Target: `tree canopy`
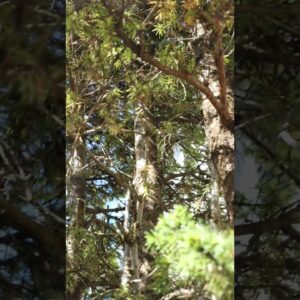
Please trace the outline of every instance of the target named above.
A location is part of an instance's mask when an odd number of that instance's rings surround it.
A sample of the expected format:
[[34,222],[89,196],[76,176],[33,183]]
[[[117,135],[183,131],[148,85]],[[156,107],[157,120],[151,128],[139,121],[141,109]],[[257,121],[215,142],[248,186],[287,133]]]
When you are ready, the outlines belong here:
[[0,299],[63,299],[65,288],[64,284],[65,272],[65,190],[65,156],[64,119],[65,115],[64,94],[65,83],[64,56],[64,21],[65,17],[63,1],[45,1],[41,4],[36,1],[2,1],[0,12],[0,51],[1,55],[0,94],[0,214],[1,221],[0,238]]
[[[233,35],[232,30],[232,2],[226,1],[70,1],[67,8],[67,206],[68,213],[67,234],[67,286],[69,299],[93,298],[114,299],[175,299],[182,296],[192,299],[196,297],[224,299],[229,299],[233,292],[233,234],[228,227],[232,226],[233,116],[232,94],[231,90],[232,76]],[[182,251],[182,261],[176,259],[177,252],[170,252],[168,260],[165,256],[168,247]],[[197,259],[192,267],[183,266],[190,253]],[[161,213],[170,211],[175,207],[174,215],[160,219]],[[180,216],[177,227],[172,227],[171,220]],[[221,286],[228,286],[224,295]],[[220,137],[212,140],[213,135]]]
[[[236,31],[238,39],[236,45],[236,112],[237,126],[236,137],[238,142],[237,149],[237,162],[236,224],[235,231],[236,237],[236,296],[240,299],[258,299],[262,297],[274,299],[291,299],[299,297],[299,258],[299,174],[298,170],[299,154],[298,142],[299,114],[299,21],[296,14],[298,3],[258,1],[239,1],[236,7]],[[248,176],[243,175],[242,164]],[[257,180],[251,180],[251,176]]]

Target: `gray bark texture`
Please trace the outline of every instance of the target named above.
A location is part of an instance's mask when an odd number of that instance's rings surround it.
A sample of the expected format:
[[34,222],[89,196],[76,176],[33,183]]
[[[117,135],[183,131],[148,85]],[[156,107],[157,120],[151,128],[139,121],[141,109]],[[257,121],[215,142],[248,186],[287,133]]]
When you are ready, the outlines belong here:
[[[71,222],[71,227],[77,229],[84,228],[85,202],[85,197],[86,183],[83,172],[84,160],[84,151],[83,140],[79,136],[76,144],[74,145],[73,154],[71,158],[70,167],[70,182],[71,184],[68,198],[73,205],[75,212],[72,216],[74,216]],[[73,233],[70,233],[67,239],[67,245],[68,263],[70,267],[76,269],[76,252],[78,251],[77,246],[79,241],[77,241]],[[66,300],[80,300],[82,292],[83,287],[81,281],[76,281],[73,291],[67,291]]]
[[151,271],[151,263],[154,259],[148,253],[145,247],[145,233],[154,228],[157,222],[160,210],[159,181],[159,175],[157,159],[157,149],[155,128],[151,120],[148,116],[147,109],[148,109],[144,103],[143,99],[139,99],[136,106],[134,127],[135,137],[135,155],[136,161],[134,178],[133,181],[134,193],[132,201],[131,218],[130,231],[129,235],[132,237],[130,246],[130,254],[132,274],[131,280],[133,293],[138,295],[145,292],[147,285],[145,281],[148,275]]

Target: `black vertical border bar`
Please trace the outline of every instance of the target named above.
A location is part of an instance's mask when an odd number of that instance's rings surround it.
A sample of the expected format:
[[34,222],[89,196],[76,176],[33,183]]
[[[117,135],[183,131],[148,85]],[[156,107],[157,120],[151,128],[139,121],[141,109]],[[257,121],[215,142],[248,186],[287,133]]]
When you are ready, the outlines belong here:
[[65,46],[65,0],[10,0],[0,2],[0,299],[65,299],[65,175],[66,171],[65,160],[65,63],[66,59]]
[[235,123],[236,161],[235,178],[235,299],[300,299],[300,171],[300,31],[300,1],[279,1],[235,0],[235,27],[236,31],[235,50]]

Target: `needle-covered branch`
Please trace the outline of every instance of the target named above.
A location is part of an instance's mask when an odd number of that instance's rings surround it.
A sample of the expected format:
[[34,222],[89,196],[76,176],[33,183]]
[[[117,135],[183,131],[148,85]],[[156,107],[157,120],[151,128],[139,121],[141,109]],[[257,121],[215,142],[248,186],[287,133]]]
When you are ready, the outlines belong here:
[[[193,76],[193,74],[189,72],[181,70],[178,70],[163,64],[160,62],[148,52],[144,50],[143,46],[136,43],[128,36],[123,27],[122,23],[123,19],[121,14],[116,15],[111,4],[104,0],[102,0],[102,3],[107,9],[114,18],[115,23],[114,28],[116,34],[133,53],[146,62],[154,66],[165,74],[168,75],[173,76],[186,82],[195,88],[201,93],[205,95],[214,107],[218,113],[223,122],[224,126],[233,131],[233,122],[232,118],[227,114],[226,108],[213,93],[210,88]],[[221,91],[224,92],[223,84]],[[223,74],[221,69],[220,74]]]

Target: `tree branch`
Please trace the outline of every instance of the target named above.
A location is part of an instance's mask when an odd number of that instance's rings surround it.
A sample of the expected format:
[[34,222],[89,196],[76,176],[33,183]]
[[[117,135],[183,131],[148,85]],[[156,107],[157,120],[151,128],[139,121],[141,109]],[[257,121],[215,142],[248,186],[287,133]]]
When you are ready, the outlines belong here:
[[247,130],[243,128],[239,129],[252,141],[265,152],[274,163],[282,172],[286,174],[286,176],[290,178],[295,184],[299,189],[300,187],[300,179],[293,174],[284,163],[279,160],[275,153],[259,140],[252,134]]
[[236,13],[239,17],[242,17],[238,14],[245,13],[252,14],[253,16],[257,15],[268,16],[272,15],[280,17],[287,17],[291,15],[295,15],[299,13],[300,5],[299,1],[294,3],[288,4],[282,4],[278,5],[276,4],[271,6],[263,5],[242,4],[236,5],[235,9]]
[[155,66],[159,70],[163,72],[164,74],[173,76],[186,82],[192,86],[205,95],[214,107],[218,113],[222,121],[223,125],[232,131],[234,123],[231,117],[227,113],[225,106],[216,98],[211,90],[203,83],[198,80],[190,73],[186,71],[183,71],[172,68],[161,63],[149,53],[143,49],[141,45],[136,44],[125,32],[122,26],[122,17],[117,17],[113,10],[111,5],[107,3],[103,0],[101,0],[103,4],[115,19],[116,23],[115,24],[114,29],[118,37],[123,40],[124,44],[135,54],[140,58],[151,65]]
[[87,206],[86,211],[86,213],[97,214],[102,213],[106,214],[108,213],[124,211],[125,209],[125,207],[113,208],[102,208],[98,207],[94,208],[88,208]]
[[108,175],[115,179],[116,183],[121,186],[127,188],[128,186],[128,180],[125,179],[125,175],[124,177],[121,173],[116,173],[109,169],[105,164],[101,163],[93,153],[86,147],[86,151],[90,154],[92,158],[100,168],[100,169]]
[[42,226],[23,214],[15,205],[13,205],[12,201],[6,201],[2,199],[0,202],[0,208],[4,210],[7,215],[11,218],[20,229],[25,231],[31,236],[35,238],[41,243],[44,248],[51,256],[60,257],[62,258],[61,254],[65,252],[64,246],[65,244],[64,240],[64,236],[57,236],[57,232],[54,236],[50,231],[49,233],[49,228]]
[[234,231],[236,236],[242,235],[253,234],[265,233],[271,231],[278,230],[282,230],[287,227],[288,228],[291,224],[295,223],[299,223],[299,218],[292,218],[294,215],[300,212],[300,205],[299,203],[296,207],[283,214],[276,218],[269,218],[263,221],[251,223],[249,224],[244,224],[235,226]]
[[299,66],[300,64],[300,58],[299,56],[291,55],[278,55],[277,53],[273,53],[269,51],[267,52],[269,53],[259,52],[251,49],[247,49],[240,47],[236,48],[236,52],[239,56],[244,57],[245,57],[250,60],[261,63],[269,63],[295,66]]

